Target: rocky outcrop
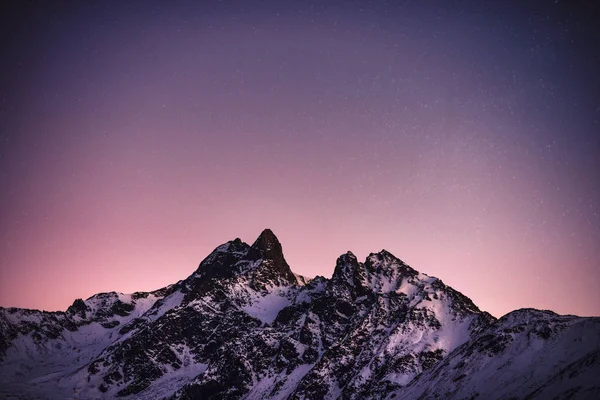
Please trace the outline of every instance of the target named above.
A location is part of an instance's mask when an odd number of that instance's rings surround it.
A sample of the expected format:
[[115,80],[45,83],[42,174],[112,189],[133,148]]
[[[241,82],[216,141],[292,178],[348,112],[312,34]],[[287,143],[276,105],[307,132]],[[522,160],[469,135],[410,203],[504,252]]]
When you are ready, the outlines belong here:
[[[371,254],[361,263],[350,251],[338,258],[331,278],[317,277],[310,281],[292,272],[284,257],[281,244],[271,230],[264,230],[251,246],[237,238],[216,248],[187,279],[153,292],[139,292],[129,295],[112,292],[95,295],[84,301],[78,298],[64,313],[46,313],[34,310],[0,309],[0,385],[6,393],[32,397],[54,398],[237,399],[319,399],[452,398],[493,397],[499,394],[529,393],[530,398],[542,398],[549,393],[561,395],[560,387],[568,388],[569,393],[594,393],[593,377],[598,373],[599,319],[568,317],[535,310],[516,311],[498,320],[480,309],[467,297],[436,279],[412,268],[386,250]],[[493,390],[481,388],[482,379],[502,369]],[[516,370],[521,375],[513,377],[510,372],[517,364],[526,366]],[[523,363],[524,354],[536,362]],[[535,382],[537,386],[526,386],[525,382]]]

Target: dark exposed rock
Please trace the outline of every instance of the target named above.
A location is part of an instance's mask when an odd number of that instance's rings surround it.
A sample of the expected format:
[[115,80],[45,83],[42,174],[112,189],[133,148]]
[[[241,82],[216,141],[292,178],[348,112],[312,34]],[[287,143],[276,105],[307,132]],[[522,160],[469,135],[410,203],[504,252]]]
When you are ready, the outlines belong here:
[[120,323],[120,322],[116,320],[111,321],[107,322],[101,324],[104,328],[109,329],[113,328],[121,324]]
[[[551,312],[521,309],[499,320],[482,311],[467,297],[435,278],[421,274],[385,250],[370,254],[363,264],[350,251],[338,257],[331,280],[320,276],[309,280],[293,274],[283,255],[282,246],[273,232],[266,229],[251,246],[237,238],[216,248],[187,279],[152,292],[137,292],[128,297],[114,292],[97,294],[84,301],[78,298],[65,313],[46,313],[33,310],[0,309],[0,361],[17,337],[27,337],[46,354],[69,345],[68,335],[90,335],[92,345],[104,339],[101,350],[86,353],[85,345],[72,351],[83,352],[72,367],[61,376],[61,385],[86,389],[85,397],[113,398],[117,397],[189,399],[312,399],[335,398],[352,400],[402,397],[402,390],[415,387],[420,380],[448,378],[449,384],[462,385],[470,382],[470,360],[483,356],[488,359],[501,356],[520,340],[536,343],[556,340],[568,326],[568,320]],[[410,398],[451,398],[458,389],[450,388],[443,391],[425,390]],[[170,382],[170,391],[157,388],[162,382]],[[574,365],[594,365],[592,358]],[[478,397],[480,392],[474,391],[464,398]]]
[[292,285],[297,283],[297,280],[286,261],[283,255],[282,246],[277,238],[270,229],[265,229],[256,240],[252,246],[253,249],[259,252],[261,256],[266,262],[267,268],[263,268],[258,278],[263,282],[282,283]]
[[67,313],[76,314],[78,314],[81,318],[85,318],[85,312],[89,310],[89,309],[85,303],[81,298],[75,300],[71,306],[67,309]]

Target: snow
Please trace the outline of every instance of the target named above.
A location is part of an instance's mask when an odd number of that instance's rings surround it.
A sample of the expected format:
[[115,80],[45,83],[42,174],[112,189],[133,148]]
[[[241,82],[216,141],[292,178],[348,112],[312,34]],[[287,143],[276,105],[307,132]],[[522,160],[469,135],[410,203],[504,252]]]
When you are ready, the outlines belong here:
[[177,355],[181,362],[182,367],[178,369],[171,369],[165,374],[156,380],[145,390],[137,394],[128,396],[122,398],[126,400],[143,399],[161,399],[170,396],[183,386],[189,383],[195,378],[204,373],[208,369],[208,364],[200,363],[196,362],[193,355],[188,346],[184,345],[178,345],[171,348]]
[[[73,379],[66,376],[67,371],[73,371],[83,367],[94,358],[116,338],[113,334],[113,330],[107,330],[98,323],[93,323],[81,326],[76,332],[64,330],[59,338],[38,345],[30,335],[19,336],[10,348],[0,370],[0,381],[6,384],[4,390],[9,393],[27,393],[29,397],[38,396],[49,399],[67,399],[72,398],[73,388]],[[85,379],[78,378],[78,380],[84,383]]]
[[413,298],[415,293],[418,289],[418,288],[413,282],[408,280],[409,279],[404,279],[396,290],[396,293],[402,293],[406,295],[410,298]]
[[308,278],[302,275],[295,273],[293,273],[297,281],[297,284],[300,286],[304,286],[311,281],[311,278]]
[[183,300],[185,296],[181,291],[175,291],[170,295],[155,303],[153,307],[146,313],[143,315],[144,317],[154,321],[158,319],[164,315],[168,311],[180,305]]
[[[81,325],[74,331],[62,329],[59,337],[38,343],[30,334],[17,336],[8,350],[0,371],[0,382],[7,383],[3,389],[7,393],[27,393],[29,397],[40,396],[49,399],[59,399],[80,398],[79,394],[90,392],[85,397],[96,398],[99,393],[87,383],[87,364],[99,355],[109,346],[117,341],[124,340],[126,337],[117,333],[127,323],[142,316],[149,311],[160,297],[150,294],[145,298],[138,298],[134,300],[131,294],[111,292],[98,294],[86,299],[85,304],[91,309],[85,313],[90,318],[95,318],[100,311],[107,311],[117,301],[135,305],[134,309],[126,316],[114,315],[100,321],[103,322],[118,321],[119,325],[108,329],[102,326],[100,322],[93,322]],[[55,324],[57,320],[64,320],[67,314],[20,310],[14,313],[4,312],[9,322],[16,325],[25,322]],[[168,307],[172,306],[183,297],[171,296],[160,309],[158,313],[164,313]],[[71,316],[74,321],[83,321],[79,315]]]
[[450,352],[470,339],[470,326],[474,317],[464,318],[457,317],[452,311],[448,300],[445,296],[439,295],[439,299],[433,299],[425,303],[429,303],[425,308],[433,313],[442,326],[438,331],[437,336],[438,347]]
[[[352,293],[330,290],[333,281],[318,277],[303,287],[301,276],[297,275],[298,285],[284,286],[258,284],[251,286],[254,271],[265,267],[264,260],[240,260],[237,275],[217,284],[218,295],[209,291],[189,304],[184,304],[185,294],[178,290],[163,298],[150,294],[145,298],[114,292],[95,295],[84,301],[89,308],[86,318],[102,317],[101,322],[119,321],[119,326],[106,329],[98,321],[83,325],[73,332],[63,329],[59,338],[37,342],[31,334],[18,336],[12,343],[0,368],[0,399],[18,392],[23,398],[66,399],[114,398],[118,392],[131,382],[120,381],[109,386],[107,394],[97,391],[108,368],[122,368],[123,364],[99,364],[100,373],[90,375],[86,367],[100,355],[109,355],[111,345],[137,335],[136,329],[119,335],[122,326],[140,317],[150,329],[158,325],[153,323],[170,311],[186,306],[218,318],[231,310],[237,318],[240,310],[262,322],[264,326],[248,333],[279,357],[286,353],[276,353],[283,342],[292,343],[300,357],[293,360],[289,367],[274,367],[275,363],[262,370],[250,361],[253,355],[241,354],[240,360],[252,377],[245,400],[284,399],[293,395],[302,379],[315,379],[328,390],[325,398],[332,399],[348,395],[349,389],[359,389],[388,382],[405,386],[394,394],[396,399],[407,400],[417,398],[507,398],[535,393],[537,399],[558,397],[564,394],[564,388],[590,387],[597,378],[600,361],[600,320],[558,316],[553,313],[534,310],[520,310],[509,314],[476,336],[473,332],[478,315],[476,309],[459,314],[451,297],[443,285],[433,285],[438,279],[421,273],[403,274],[407,267],[386,255],[372,258],[373,270],[365,276],[373,292],[356,301],[357,313],[349,317],[339,312],[333,323],[325,318],[332,309],[319,304],[320,308],[298,307],[291,322],[271,326],[281,310],[290,305],[311,302],[316,298],[329,300],[330,292],[343,297]],[[157,358],[151,360],[165,373],[142,392],[124,399],[157,399],[170,396],[186,384],[211,377],[220,379],[218,362],[196,359],[188,344],[194,348],[188,336],[163,345],[175,354],[183,367],[176,369],[169,363],[158,364]],[[69,314],[22,310],[0,310],[10,324],[36,323],[51,326]],[[505,349],[492,356],[478,340],[485,340],[485,335],[496,337],[509,336],[511,340]],[[136,306],[127,316],[106,316],[105,312],[118,301]],[[425,372],[422,357],[443,354],[444,359]],[[349,383],[334,372],[340,365],[353,367]],[[548,338],[536,334],[535,327],[548,327],[561,333]],[[310,350],[319,354],[314,364],[299,364]],[[307,345],[298,342],[300,329],[307,329],[310,333]],[[210,255],[234,249],[229,243],[219,247]],[[242,346],[243,339],[235,336],[228,344]],[[406,363],[386,369],[390,362],[401,359]],[[217,335],[223,330],[218,323],[211,333]],[[521,332],[516,327],[528,326]],[[307,395],[296,393],[300,399]]]
[[248,305],[243,306],[242,308],[246,313],[255,318],[258,319],[265,324],[272,324],[280,311],[287,306],[291,304],[288,291],[286,289],[278,288],[264,295],[257,294],[251,297]]
[[[544,318],[530,314],[508,318],[480,335],[508,335],[512,338],[505,349],[491,357],[486,351],[470,350],[469,346],[459,347],[432,370],[428,371],[421,376],[419,380],[395,393],[395,399],[409,400],[423,396],[430,398],[444,394],[444,398],[455,399],[469,398],[478,394],[482,398],[490,399],[531,397],[536,399],[557,398],[570,387],[574,390],[579,386],[591,388],[597,380],[600,364],[600,319],[580,318],[570,321],[563,316],[558,319],[567,325],[562,332],[549,338],[541,338],[531,331],[538,326],[545,326]],[[526,324],[524,331],[512,332],[511,327]],[[579,398],[595,398],[589,394]],[[600,394],[600,387],[596,388],[596,394]]]
[[38,324],[42,322],[44,318],[42,312],[34,312],[27,310],[13,309],[13,312],[8,311],[5,314],[6,319],[12,324],[20,324],[24,322],[30,323],[34,323]]

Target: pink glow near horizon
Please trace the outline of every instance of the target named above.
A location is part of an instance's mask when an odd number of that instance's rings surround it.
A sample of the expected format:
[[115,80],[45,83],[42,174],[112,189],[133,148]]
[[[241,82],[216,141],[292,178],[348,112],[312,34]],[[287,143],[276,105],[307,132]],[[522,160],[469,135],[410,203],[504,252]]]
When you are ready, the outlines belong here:
[[[597,112],[588,114],[590,78],[571,48],[558,41],[553,53],[535,53],[507,30],[502,43],[495,33],[477,30],[508,18],[499,14],[458,16],[410,4],[406,20],[375,11],[364,15],[353,9],[340,15],[271,8],[255,13],[226,10],[194,21],[194,11],[127,12],[115,19],[110,8],[59,19],[36,14],[40,24],[22,48],[15,46],[6,79],[14,77],[2,122],[4,136],[1,156],[0,305],[63,311],[77,298],[105,291],[131,292],[153,290],[186,278],[217,245],[237,237],[251,244],[263,228],[271,228],[282,243],[286,259],[296,274],[331,276],[337,256],[351,249],[360,259],[384,248],[420,271],[438,277],[471,298],[480,308],[498,316],[517,308],[532,307],[582,315],[600,315],[600,192]],[[521,21],[512,28],[523,35],[534,28]]]

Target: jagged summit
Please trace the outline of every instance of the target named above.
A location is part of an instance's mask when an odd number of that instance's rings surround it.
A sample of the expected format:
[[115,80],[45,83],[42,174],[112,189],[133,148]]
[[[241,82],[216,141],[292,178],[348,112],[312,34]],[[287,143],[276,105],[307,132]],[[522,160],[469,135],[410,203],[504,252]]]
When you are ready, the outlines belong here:
[[[221,280],[230,278],[253,270],[262,280],[266,280],[276,284],[295,284],[299,283],[298,279],[291,269],[284,256],[282,246],[277,237],[272,230],[267,228],[263,230],[251,246],[237,238],[217,247],[208,257],[202,261],[194,276],[206,280]],[[364,262],[359,262],[356,256],[350,250],[338,257],[332,279],[337,280],[343,279],[355,287],[365,287],[370,285],[366,282],[368,277],[382,274],[389,277],[414,276],[419,273],[383,248],[380,252],[370,253]]]
[[347,252],[339,256],[336,261],[336,266],[333,274],[332,279],[345,280],[349,281],[353,280],[357,276],[364,276],[364,267],[362,263],[358,262],[357,257],[350,251]]
[[278,275],[286,282],[293,284],[297,283],[297,279],[284,257],[282,247],[276,235],[269,229],[265,229],[261,233],[252,246],[252,249],[258,250],[268,267],[264,269],[268,271],[266,275],[271,275],[271,279]]
[[278,239],[273,232],[269,229],[262,230],[262,232],[252,245],[252,248],[261,252],[262,256],[266,259],[275,261],[286,265],[289,270],[289,267],[283,255],[282,247]]
[[191,285],[205,287],[209,282],[222,281],[238,276],[246,276],[249,280],[252,288],[263,288],[271,283],[275,285],[298,284],[298,279],[291,270],[284,257],[281,244],[273,232],[269,229],[264,229],[251,246],[237,238],[217,247],[212,253],[201,262],[198,268],[191,278],[195,282]]
[[278,248],[281,252],[281,245],[278,239],[275,234],[268,228],[263,230],[252,246],[252,247],[266,251],[273,249],[277,249]]
[[66,312],[45,313],[34,310],[0,309],[0,398],[66,398],[179,400],[202,399],[257,400],[343,399],[347,400],[439,398],[457,399],[474,398],[499,399],[524,397],[533,400],[568,397],[583,400],[600,396],[597,379],[600,369],[600,318],[581,318],[528,309],[515,311],[498,320],[477,308],[469,298],[435,278],[415,270],[386,250],[371,254],[361,263],[350,250],[338,257],[331,279],[319,276],[309,281],[292,273],[283,253],[281,244],[272,231],[266,228],[251,246],[238,238],[218,246],[187,279],[152,292],[120,293],[99,293],[85,300],[77,299]]

